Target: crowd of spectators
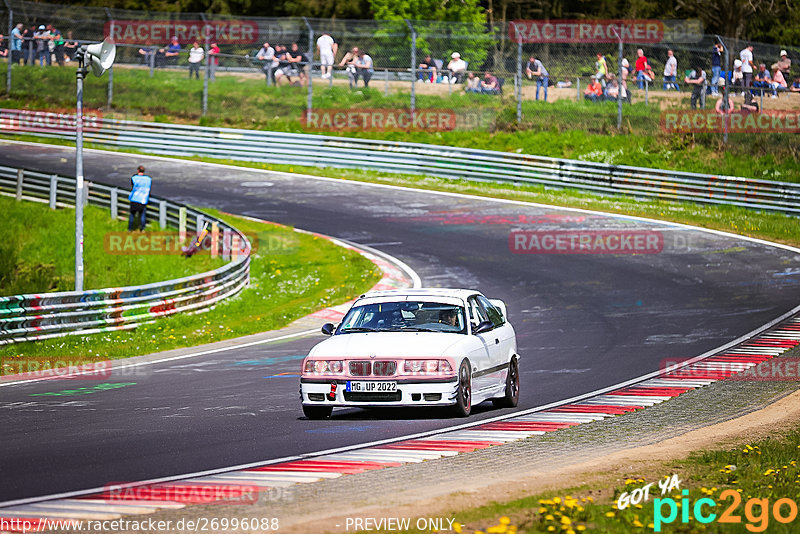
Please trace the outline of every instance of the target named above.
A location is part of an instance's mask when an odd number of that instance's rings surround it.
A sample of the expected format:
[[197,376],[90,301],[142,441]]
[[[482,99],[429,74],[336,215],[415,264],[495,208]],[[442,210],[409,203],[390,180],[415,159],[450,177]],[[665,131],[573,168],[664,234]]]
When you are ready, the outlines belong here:
[[49,66],[55,63],[62,66],[66,63],[73,60],[78,47],[78,42],[73,39],[71,30],[65,38],[61,31],[50,24],[41,24],[27,27],[22,23],[17,23],[11,32],[10,41],[10,50],[6,44],[4,36],[0,34],[0,57],[9,57],[14,64]]

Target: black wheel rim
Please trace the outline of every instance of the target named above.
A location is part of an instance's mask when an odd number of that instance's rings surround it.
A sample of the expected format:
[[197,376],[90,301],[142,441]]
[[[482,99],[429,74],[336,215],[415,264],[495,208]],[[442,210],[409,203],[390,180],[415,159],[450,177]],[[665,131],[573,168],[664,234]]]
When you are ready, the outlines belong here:
[[518,395],[519,391],[519,382],[518,371],[517,366],[515,361],[513,361],[509,368],[510,388],[510,394],[512,399],[516,399]]

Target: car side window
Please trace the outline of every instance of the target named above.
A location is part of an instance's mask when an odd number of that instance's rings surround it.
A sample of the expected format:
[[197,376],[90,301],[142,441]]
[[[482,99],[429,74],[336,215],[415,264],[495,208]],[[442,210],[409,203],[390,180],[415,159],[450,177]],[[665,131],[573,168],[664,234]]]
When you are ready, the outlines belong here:
[[477,298],[481,304],[486,311],[489,319],[494,325],[496,327],[502,326],[505,322],[501,311],[495,306],[486,298],[481,296]]
[[476,295],[468,298],[468,306],[470,317],[470,321],[475,327],[482,322],[489,320],[487,315],[485,311],[478,301]]

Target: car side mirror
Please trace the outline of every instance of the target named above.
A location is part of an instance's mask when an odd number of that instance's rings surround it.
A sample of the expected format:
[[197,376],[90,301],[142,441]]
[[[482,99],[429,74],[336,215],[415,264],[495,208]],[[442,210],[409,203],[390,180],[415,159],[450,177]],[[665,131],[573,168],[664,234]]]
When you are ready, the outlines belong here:
[[321,332],[327,336],[331,336],[332,335],[334,330],[335,330],[335,325],[331,323],[325,323],[321,328]]
[[480,323],[473,329],[473,334],[480,334],[487,331],[491,330],[494,326],[492,322],[487,320]]

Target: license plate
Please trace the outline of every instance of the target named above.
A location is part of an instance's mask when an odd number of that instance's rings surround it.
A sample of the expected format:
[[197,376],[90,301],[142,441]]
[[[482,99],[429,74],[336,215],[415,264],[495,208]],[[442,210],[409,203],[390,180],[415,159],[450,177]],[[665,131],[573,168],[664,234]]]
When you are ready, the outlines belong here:
[[348,381],[346,384],[346,392],[372,393],[393,392],[397,392],[397,382],[359,381]]

